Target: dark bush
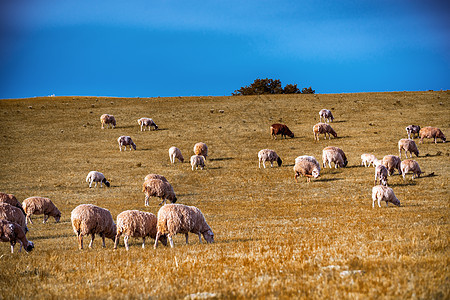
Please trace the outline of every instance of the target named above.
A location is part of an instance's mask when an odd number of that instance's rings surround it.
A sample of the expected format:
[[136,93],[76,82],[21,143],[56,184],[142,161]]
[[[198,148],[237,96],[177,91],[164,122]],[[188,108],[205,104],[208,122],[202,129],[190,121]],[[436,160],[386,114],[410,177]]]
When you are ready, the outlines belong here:
[[307,94],[313,94],[316,92],[310,88],[312,87],[307,88],[303,88],[301,92],[300,91],[296,84],[287,84],[283,90],[280,79],[267,79],[269,78],[261,79],[257,78],[252,84],[248,86],[241,87],[240,89],[236,90],[231,94],[235,96],[238,95],[251,95],[274,94],[296,94],[300,93]]

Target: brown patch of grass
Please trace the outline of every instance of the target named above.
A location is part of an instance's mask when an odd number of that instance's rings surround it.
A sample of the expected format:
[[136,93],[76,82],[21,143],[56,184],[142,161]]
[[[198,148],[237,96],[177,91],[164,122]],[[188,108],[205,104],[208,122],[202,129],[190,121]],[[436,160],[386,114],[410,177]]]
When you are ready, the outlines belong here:
[[[374,168],[359,167],[361,153],[373,152],[379,159],[388,154],[398,154],[397,141],[406,136],[405,127],[410,124],[439,127],[449,136],[449,92],[406,92],[329,95],[294,95],[272,96],[115,99],[95,97],[58,97],[0,101],[0,160],[1,166],[0,187],[3,192],[13,193],[21,200],[34,195],[50,197],[62,213],[61,222],[42,224],[42,216],[37,216],[27,235],[37,246],[32,253],[11,254],[7,243],[0,243],[0,294],[5,298],[47,298],[51,297],[96,298],[154,297],[265,298],[449,298],[449,144],[426,142],[418,145],[421,157],[416,158],[426,175],[414,181],[396,175],[388,178],[403,207],[370,207]],[[173,186],[180,203],[200,207],[215,234],[216,244],[199,244],[197,236],[190,234],[190,245],[184,245],[184,236],[176,236],[174,249],[160,247],[154,250],[150,239],[145,249],[140,248],[141,239],[131,239],[130,251],[126,252],[122,240],[118,250],[112,250],[113,242],[107,239],[107,249],[101,248],[101,238],[96,236],[93,249],[78,250],[70,222],[70,211],[81,203],[92,203],[109,209],[115,218],[122,210],[137,209],[157,213],[159,200],[151,199],[149,207],[144,207],[144,196],[140,188],[147,173],[157,173],[166,176]],[[322,170],[320,177],[307,185],[305,177],[295,184],[292,167],[296,156],[313,155],[320,161],[323,148],[330,145],[341,147],[349,159],[349,168]],[[168,148],[177,145],[188,162],[194,143],[204,141],[210,147],[206,170],[192,172],[188,163],[169,164]],[[341,138],[313,141],[312,127],[318,120],[318,111],[323,108],[331,109],[337,121],[331,124]],[[272,148],[283,160],[283,167],[258,169],[257,152],[264,148]],[[295,139],[270,140],[269,125],[276,122],[286,123],[295,134]],[[88,188],[84,178],[90,170],[102,171],[111,183],[111,188]],[[137,151],[118,152],[117,137],[130,134],[137,146]],[[153,118],[161,130],[141,133],[136,120],[145,116]],[[99,118],[102,113],[115,114],[117,128],[101,130]]]

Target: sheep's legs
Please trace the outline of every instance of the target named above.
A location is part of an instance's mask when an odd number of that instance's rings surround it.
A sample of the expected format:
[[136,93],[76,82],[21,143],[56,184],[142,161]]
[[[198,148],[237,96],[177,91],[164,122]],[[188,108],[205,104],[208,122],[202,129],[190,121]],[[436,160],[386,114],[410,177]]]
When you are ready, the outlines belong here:
[[[199,243],[202,244],[201,235],[200,231],[198,234],[199,238]],[[186,233],[186,235],[187,235],[187,234]]]
[[117,249],[118,243],[119,245],[120,234],[117,234],[115,238],[114,249]]
[[186,240],[186,244],[188,244],[188,233],[186,233],[185,236]]
[[101,236],[102,238],[102,242],[103,244],[102,245],[104,249],[106,247],[105,240],[105,235],[103,234]]
[[129,246],[128,242],[129,236],[127,235],[124,236],[124,241],[125,247],[127,251],[129,250]]
[[164,199],[161,201],[162,202],[158,204],[161,205],[164,203],[165,206],[166,202],[166,199]]
[[145,247],[145,237],[143,237],[143,241],[142,246],[143,250]]
[[169,235],[168,237],[171,248],[174,248],[174,244],[173,241],[172,236]]
[[43,221],[44,225],[47,221],[49,217],[49,215],[45,215],[44,213],[44,217]]
[[146,195],[145,198],[145,206],[149,206],[149,196]]
[[78,245],[80,250],[83,249],[83,237],[79,232],[78,237]]
[[31,219],[31,215],[27,215],[26,218],[26,224],[28,224],[28,219],[31,224],[33,224],[33,223]]
[[94,239],[95,239],[95,234],[93,234],[95,233],[91,234],[91,240],[89,246],[89,248],[92,248]]

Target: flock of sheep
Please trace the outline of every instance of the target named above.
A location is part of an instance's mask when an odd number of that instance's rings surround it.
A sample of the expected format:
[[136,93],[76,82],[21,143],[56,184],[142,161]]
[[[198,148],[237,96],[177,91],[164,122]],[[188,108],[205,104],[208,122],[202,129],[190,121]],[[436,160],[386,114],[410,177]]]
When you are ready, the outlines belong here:
[[[209,243],[214,242],[214,234],[199,208],[175,203],[177,199],[173,187],[164,176],[157,174],[149,174],[144,178],[143,189],[145,196],[145,206],[149,206],[149,197],[159,197],[162,201],[157,216],[151,213],[137,210],[127,210],[120,213],[115,222],[109,210],[90,204],[80,204],[71,213],[71,223],[77,237],[79,249],[83,249],[83,236],[91,235],[90,248],[96,234],[100,235],[105,248],[105,237],[114,240],[114,250],[118,245],[120,236],[124,235],[125,249],[129,250],[128,237],[139,237],[143,239],[142,247],[144,248],[146,236],[155,240],[154,248],[158,247],[158,240],[167,247],[167,239],[173,248],[173,236],[179,233],[184,234],[188,244],[188,233],[196,233],[202,243],[201,235]],[[413,139],[417,133],[421,144],[424,138],[433,138],[436,144],[439,137],[445,143],[446,138],[440,129],[433,127],[421,128],[415,125],[409,125],[406,129],[409,139],[400,139],[398,143],[399,156],[387,155],[380,161],[372,154],[365,153],[361,155],[361,165],[375,167],[375,178],[372,193],[372,207],[378,202],[379,208],[382,201],[400,206],[400,202],[391,188],[387,186],[388,176],[392,175],[396,168],[405,180],[405,174],[412,172],[414,178],[422,173],[418,163],[414,160],[408,159],[408,151],[411,158],[413,153],[418,157],[419,151]],[[62,214],[50,199],[42,197],[30,197],[24,200],[22,204],[11,194],[0,193],[0,241],[10,242],[12,253],[16,242],[20,244],[19,253],[22,247],[28,252],[34,248],[34,244],[26,238],[28,222],[32,223],[31,216],[44,214],[44,224],[51,215],[58,223]],[[304,155],[295,158],[294,177],[297,183],[299,176],[305,176],[308,182],[320,176],[321,165],[315,157]],[[341,148],[330,146],[322,150],[322,167],[325,168],[333,163],[335,168],[346,167],[348,163],[347,157]],[[319,121],[325,120],[313,126],[314,140],[319,140],[319,135],[323,134],[330,139],[338,135],[329,124],[334,118],[330,110],[323,109],[319,113]],[[194,154],[190,159],[191,169],[204,168],[208,150],[207,144],[201,142],[194,145]],[[259,168],[269,161],[272,168],[275,161],[281,167],[282,161],[275,151],[270,149],[263,149],[258,152]],[[109,187],[110,183],[100,171],[90,171],[85,180],[91,189],[93,183]],[[294,135],[285,124],[272,124],[270,128],[272,138],[276,139],[278,135],[294,138]],[[159,128],[151,118],[140,118],[138,123],[142,131]],[[170,163],[174,164],[176,159],[184,163],[184,157],[178,147],[170,147],[169,152]],[[102,129],[116,126],[115,116],[105,114],[100,117]],[[130,136],[120,136],[118,140],[120,151],[127,146],[136,150],[136,146]],[[406,160],[401,161],[402,151],[405,151]],[[172,204],[166,204],[166,200],[170,200]]]

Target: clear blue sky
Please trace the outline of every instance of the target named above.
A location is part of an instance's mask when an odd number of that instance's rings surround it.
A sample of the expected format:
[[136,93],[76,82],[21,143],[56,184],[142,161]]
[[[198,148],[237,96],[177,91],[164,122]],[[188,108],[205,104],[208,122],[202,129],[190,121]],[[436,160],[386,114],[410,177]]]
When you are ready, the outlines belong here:
[[0,98],[17,98],[51,95],[83,95],[133,97],[227,95],[258,78],[280,79],[284,87],[287,83],[297,84],[301,88],[310,86],[319,93],[328,93],[450,89],[450,1],[378,0],[354,0],[330,1],[310,0],[298,1],[232,0],[222,1],[150,0],[134,1],[112,0],[87,1],[83,0],[0,0]]

